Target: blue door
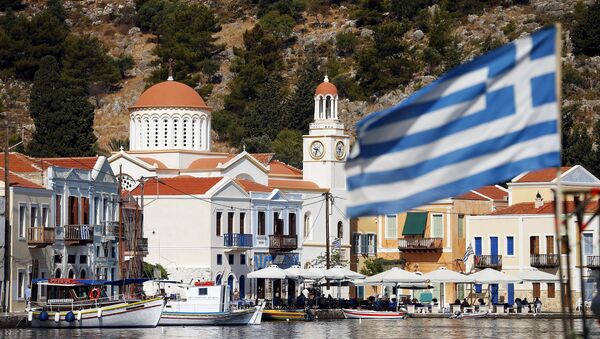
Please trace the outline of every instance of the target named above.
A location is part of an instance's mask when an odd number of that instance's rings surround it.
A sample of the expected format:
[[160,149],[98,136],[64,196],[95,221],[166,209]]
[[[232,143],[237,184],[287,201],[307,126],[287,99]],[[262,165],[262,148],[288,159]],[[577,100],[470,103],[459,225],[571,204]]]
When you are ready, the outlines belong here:
[[231,297],[233,294],[233,282],[234,280],[233,275],[231,275],[228,277],[227,284],[229,288],[230,297],[230,301],[232,299]]
[[239,279],[239,295],[240,299],[245,299],[245,279],[244,275],[241,275]]
[[[482,238],[480,237],[475,237],[475,255],[481,255],[482,253]],[[482,285],[480,284],[475,284],[475,292],[477,293],[481,293],[482,289]]]
[[514,284],[510,283],[512,284],[508,284],[508,304],[513,305],[514,303]]
[[492,302],[492,304],[498,304],[498,284],[490,284],[490,290]]
[[497,265],[499,260],[498,255],[498,237],[490,237],[490,248],[491,262],[493,265]]

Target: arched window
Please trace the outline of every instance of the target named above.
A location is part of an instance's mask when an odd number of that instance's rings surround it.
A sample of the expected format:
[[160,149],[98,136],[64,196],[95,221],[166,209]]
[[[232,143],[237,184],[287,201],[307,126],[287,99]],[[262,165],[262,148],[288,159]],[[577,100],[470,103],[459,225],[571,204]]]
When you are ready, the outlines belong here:
[[329,96],[326,97],[325,106],[325,117],[326,119],[330,119],[331,117],[331,97]]
[[80,275],[80,279],[86,279],[86,270],[84,269],[82,269]]
[[68,277],[69,279],[73,279],[75,277],[74,275],[74,271],[71,269],[69,269],[68,273]]
[[323,97],[319,97],[319,119],[323,119],[324,107],[324,101]]
[[310,212],[306,212],[304,216],[304,239],[308,239],[310,238],[311,224]]
[[60,268],[57,268],[55,272],[55,278],[61,278],[61,276],[62,272]]
[[342,221],[338,221],[337,226],[337,238],[342,239],[343,237],[343,225]]
[[221,285],[222,279],[220,278],[222,278],[221,274],[219,274],[216,276],[215,283],[218,287],[219,286]]

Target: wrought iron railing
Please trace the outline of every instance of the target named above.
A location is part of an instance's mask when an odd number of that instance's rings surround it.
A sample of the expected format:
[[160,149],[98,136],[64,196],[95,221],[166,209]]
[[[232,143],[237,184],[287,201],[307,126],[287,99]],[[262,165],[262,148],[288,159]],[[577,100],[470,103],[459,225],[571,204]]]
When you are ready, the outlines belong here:
[[474,266],[477,268],[497,268],[502,267],[502,255],[475,255],[474,258]]
[[92,225],[83,225],[77,224],[79,225],[64,225],[64,241],[93,241],[93,235],[94,229]]
[[297,235],[269,235],[269,246],[271,250],[295,250],[297,247]]
[[530,266],[532,267],[547,268],[554,267],[558,267],[559,263],[559,258],[558,254],[531,254],[530,257]]
[[443,242],[442,238],[404,238],[398,240],[398,246],[399,250],[403,251],[418,250],[441,250],[443,247]]
[[253,243],[252,242],[252,234],[229,233],[225,233],[224,236],[224,246],[227,247],[252,247]]
[[590,268],[600,268],[600,256],[587,256],[587,267]]

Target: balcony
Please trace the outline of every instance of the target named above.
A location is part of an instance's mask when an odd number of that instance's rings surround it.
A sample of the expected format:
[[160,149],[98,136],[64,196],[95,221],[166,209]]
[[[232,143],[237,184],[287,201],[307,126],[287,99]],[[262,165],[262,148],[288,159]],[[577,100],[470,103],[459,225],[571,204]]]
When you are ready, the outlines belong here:
[[117,240],[119,237],[119,222],[115,221],[105,221],[99,225],[95,225],[94,228],[95,235],[102,237],[102,241],[106,241]]
[[29,246],[38,247],[44,247],[48,245],[53,245],[55,238],[55,228],[37,227],[28,227],[27,230],[27,241]]
[[64,242],[80,243],[84,243],[93,242],[93,234],[94,230],[93,226],[89,225],[83,225],[77,224],[79,225],[67,225],[63,226],[64,228]]
[[435,252],[442,251],[443,247],[442,238],[404,238],[398,240],[398,249],[403,252],[411,252],[430,251]]
[[229,233],[225,233],[223,239],[224,237],[224,246],[231,248],[245,248],[253,246],[252,238],[252,234]]
[[269,235],[269,247],[270,251],[291,251],[297,249],[297,235]]
[[591,269],[600,269],[600,256],[587,256],[587,267]]
[[556,254],[530,254],[530,266],[538,268],[553,268],[558,267],[559,263],[559,256]]
[[500,255],[475,255],[474,258],[474,266],[477,268],[501,268],[502,266],[502,256]]

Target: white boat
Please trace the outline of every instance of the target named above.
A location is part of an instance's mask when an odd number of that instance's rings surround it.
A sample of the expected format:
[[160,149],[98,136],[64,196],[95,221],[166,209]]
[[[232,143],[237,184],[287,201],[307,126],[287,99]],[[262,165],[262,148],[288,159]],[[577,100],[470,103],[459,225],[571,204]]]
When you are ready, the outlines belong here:
[[486,311],[475,312],[469,313],[463,313],[459,311],[456,311],[456,312],[448,318],[453,319],[457,319],[476,318],[485,318],[488,314],[488,312]]
[[405,319],[407,313],[403,311],[379,311],[359,309],[342,309],[345,319],[376,319],[380,320],[399,319]]
[[120,282],[113,282],[67,279],[50,279],[36,282],[33,284],[46,285],[48,296],[45,303],[39,302],[32,297],[32,305],[28,311],[28,320],[33,328],[66,328],[151,327],[157,326],[165,304],[165,299],[160,297],[145,299],[130,299],[123,296],[101,297],[103,287],[109,284],[118,285]]
[[237,309],[230,307],[229,286],[216,286],[211,282],[199,282],[194,285],[184,287],[186,296],[182,297],[177,294],[174,299],[168,300],[164,311],[160,319],[159,325],[247,325],[252,321],[253,323],[260,322],[259,314],[263,310],[255,307]]

